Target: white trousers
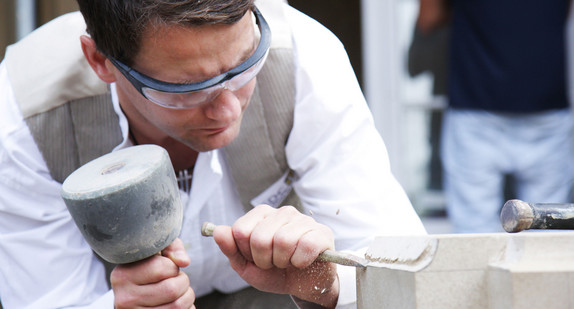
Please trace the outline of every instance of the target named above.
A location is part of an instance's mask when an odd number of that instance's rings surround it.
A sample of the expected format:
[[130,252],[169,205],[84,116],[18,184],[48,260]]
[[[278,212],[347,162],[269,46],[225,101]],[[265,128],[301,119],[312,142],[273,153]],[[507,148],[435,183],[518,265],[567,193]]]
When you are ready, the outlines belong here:
[[570,110],[555,110],[541,113],[525,114],[492,113],[486,111],[447,109],[444,116],[441,143],[441,155],[444,173],[444,190],[447,203],[447,211],[454,233],[503,232],[499,217],[500,210],[505,201],[503,196],[504,176],[508,174],[513,176],[515,183],[516,198],[529,202],[571,202],[571,195],[574,178],[574,152],[573,117]]

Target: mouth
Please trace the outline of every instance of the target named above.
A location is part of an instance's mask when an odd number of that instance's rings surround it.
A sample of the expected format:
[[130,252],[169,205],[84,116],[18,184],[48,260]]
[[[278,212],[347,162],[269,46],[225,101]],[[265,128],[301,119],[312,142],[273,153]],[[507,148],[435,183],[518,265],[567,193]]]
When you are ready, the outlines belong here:
[[214,128],[208,128],[202,130],[209,135],[211,135],[221,133],[227,130],[230,126],[231,125],[227,125],[225,126]]

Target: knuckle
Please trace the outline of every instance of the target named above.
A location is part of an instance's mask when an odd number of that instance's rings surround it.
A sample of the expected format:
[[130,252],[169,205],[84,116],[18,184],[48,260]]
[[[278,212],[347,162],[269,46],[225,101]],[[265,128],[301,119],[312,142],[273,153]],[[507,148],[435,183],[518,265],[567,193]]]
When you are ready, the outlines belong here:
[[261,235],[257,236],[258,235],[254,235],[251,239],[250,244],[252,251],[260,252],[265,250],[269,247],[270,241]]
[[260,204],[255,207],[258,209],[268,209],[272,207],[267,204]]
[[304,252],[313,252],[315,247],[316,247],[316,240],[315,240],[310,237],[306,237],[304,236],[299,240],[298,247]]
[[112,271],[110,275],[110,282],[112,286],[118,286],[128,282],[128,276],[125,270],[120,266],[116,266]]
[[289,246],[291,246],[294,240],[294,238],[291,233],[287,231],[279,233],[276,233],[273,240],[273,243],[281,248]]
[[247,241],[250,237],[252,232],[248,230],[239,224],[234,224],[232,228],[232,231],[234,239],[238,242],[242,242]]
[[169,278],[171,279],[164,280],[161,285],[162,293],[164,296],[168,298],[173,300],[177,300],[185,291],[185,290],[188,286],[182,280],[178,280],[175,278]]
[[288,205],[284,206],[283,206],[279,208],[278,207],[278,211],[282,214],[289,215],[293,215],[300,214],[300,213],[295,207]]
[[257,205],[254,209],[257,211],[268,211],[273,208],[272,207],[266,204],[261,204]]
[[132,294],[128,293],[123,293],[114,291],[114,303],[116,308],[125,308],[134,307],[136,303],[136,297],[130,295]]
[[324,225],[320,225],[321,232],[320,230],[320,232],[327,236],[334,241],[334,234],[332,230],[328,226]]

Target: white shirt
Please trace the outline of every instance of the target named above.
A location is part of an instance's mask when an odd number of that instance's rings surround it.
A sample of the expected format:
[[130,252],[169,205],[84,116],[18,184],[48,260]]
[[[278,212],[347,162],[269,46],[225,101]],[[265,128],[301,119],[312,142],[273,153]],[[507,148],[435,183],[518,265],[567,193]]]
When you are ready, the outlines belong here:
[[[292,185],[302,202],[305,212],[334,231],[336,250],[363,252],[375,236],[424,234],[425,230],[404,192],[391,173],[387,154],[342,45],[327,29],[290,7],[286,13],[293,32],[296,69],[296,99],[294,125],[286,149],[287,162],[300,178]],[[3,62],[0,66],[0,298],[5,308],[81,308],[113,308],[113,292],[108,290],[103,274],[104,270],[79,232],[60,197],[61,185],[51,178],[47,167],[21,115]],[[199,154],[194,172],[191,193],[181,192],[184,211],[184,223],[180,237],[184,242],[192,264],[183,270],[189,275],[192,288],[199,297],[215,289],[230,293],[247,285],[231,268],[213,240],[200,235],[201,224],[205,221],[230,225],[244,213],[222,152],[215,150]],[[338,268],[341,286],[338,306],[355,305],[355,268],[342,266]],[[119,117],[124,140],[116,149],[130,146],[127,121],[120,109],[115,90],[112,84],[112,97],[115,110]]]

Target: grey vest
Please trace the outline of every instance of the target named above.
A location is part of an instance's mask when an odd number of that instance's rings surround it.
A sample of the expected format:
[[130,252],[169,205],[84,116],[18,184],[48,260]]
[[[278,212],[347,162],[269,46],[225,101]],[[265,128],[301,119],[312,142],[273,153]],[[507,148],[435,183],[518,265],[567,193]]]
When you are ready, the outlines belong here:
[[[53,178],[61,182],[76,169],[89,161],[109,152],[123,140],[118,122],[118,117],[113,109],[109,88],[90,68],[82,53],[79,38],[84,33],[85,25],[81,15],[77,12],[65,15],[43,26],[19,42],[8,47],[5,59],[10,80],[21,111]],[[258,0],[257,5],[270,24],[273,35],[272,45],[265,65],[257,78],[257,84],[249,106],[245,112],[239,136],[224,149],[227,160],[242,202],[246,210],[251,209],[250,200],[263,191],[288,171],[284,148],[293,124],[293,115],[295,96],[293,55],[289,28],[285,22],[281,6],[277,0]],[[300,203],[293,190],[282,204],[289,204],[300,208]]]

